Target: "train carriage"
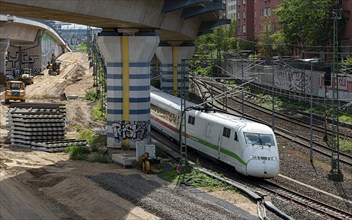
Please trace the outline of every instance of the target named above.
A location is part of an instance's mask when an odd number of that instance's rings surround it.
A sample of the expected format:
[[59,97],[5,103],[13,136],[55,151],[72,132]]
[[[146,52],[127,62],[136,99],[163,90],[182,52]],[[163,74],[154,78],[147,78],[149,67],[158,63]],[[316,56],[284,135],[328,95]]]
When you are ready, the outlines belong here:
[[[273,131],[268,126],[245,119],[219,112],[208,112],[196,110],[190,110],[186,112],[187,134],[187,145],[195,149],[232,166],[240,173],[246,175],[264,178],[271,178],[277,176],[279,172],[279,159],[278,148]],[[158,130],[172,138],[178,140],[179,136],[181,100],[177,97],[164,93],[152,87],[151,94],[151,125]],[[190,102],[186,102],[186,107],[196,106],[196,104]]]

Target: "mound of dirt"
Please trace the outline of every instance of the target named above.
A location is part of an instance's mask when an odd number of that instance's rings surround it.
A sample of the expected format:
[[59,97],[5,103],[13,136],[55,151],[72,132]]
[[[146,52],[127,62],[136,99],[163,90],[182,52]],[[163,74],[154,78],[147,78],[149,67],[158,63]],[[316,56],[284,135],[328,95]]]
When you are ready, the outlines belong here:
[[89,66],[88,58],[86,54],[74,52],[64,54],[59,58],[57,59],[61,61],[61,70],[60,74],[55,76],[49,75],[47,70],[44,71],[44,75],[34,77],[34,84],[27,86],[26,89],[27,99],[32,100],[42,100],[45,102],[49,99],[59,99],[63,93],[73,95],[78,95],[79,97],[83,97],[86,90],[92,87],[93,83],[93,78],[92,71]]

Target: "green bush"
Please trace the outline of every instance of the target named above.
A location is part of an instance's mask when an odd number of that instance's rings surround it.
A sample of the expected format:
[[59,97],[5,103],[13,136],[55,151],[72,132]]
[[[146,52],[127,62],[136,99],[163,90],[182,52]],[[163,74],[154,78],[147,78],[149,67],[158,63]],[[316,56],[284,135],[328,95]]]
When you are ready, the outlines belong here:
[[105,121],[107,120],[107,116],[105,111],[102,108],[101,102],[99,99],[95,105],[92,110],[92,115],[93,119],[100,121],[106,122]]
[[90,89],[86,91],[84,99],[85,98],[87,100],[91,101],[95,101],[98,97],[98,95],[96,89]]
[[344,114],[341,114],[339,117],[339,121],[350,124],[352,124],[352,116]]
[[339,142],[340,146],[340,150],[344,152],[351,153],[352,153],[352,140],[348,139],[340,139]]
[[86,140],[89,145],[90,146],[92,151],[94,152],[98,151],[98,147],[101,146],[106,146],[106,135],[96,135],[93,131],[89,129],[84,129],[86,130],[80,130],[79,135],[77,138],[77,140]]
[[77,139],[78,140],[86,140],[88,144],[90,144],[91,145],[94,141],[97,135],[91,130],[90,129],[86,129],[81,131],[80,131],[79,135]]
[[70,157],[70,159],[77,160],[85,160],[87,156],[90,152],[88,148],[86,147],[85,147],[74,145],[70,146],[68,146],[65,150],[66,153],[69,153]]

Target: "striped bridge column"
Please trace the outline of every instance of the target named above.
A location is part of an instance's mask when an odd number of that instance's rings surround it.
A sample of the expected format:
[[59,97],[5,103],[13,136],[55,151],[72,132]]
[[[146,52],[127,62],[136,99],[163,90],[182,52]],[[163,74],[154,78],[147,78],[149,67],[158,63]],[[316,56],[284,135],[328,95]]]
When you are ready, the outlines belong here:
[[152,33],[146,33],[140,32],[132,36],[109,36],[99,35],[97,41],[100,49],[104,57],[105,63],[107,70],[107,123],[108,127],[107,140],[107,146],[110,148],[135,148],[138,143],[150,144],[150,62],[156,50],[159,43],[159,37]]
[[[175,42],[168,42],[171,44],[160,44],[157,50],[156,54],[161,63],[160,70],[160,89],[165,92],[172,94],[178,97],[182,88],[182,60],[191,58],[195,50],[193,45],[187,44],[183,44]],[[188,65],[189,61],[185,61],[185,75],[188,79],[189,73],[189,67]],[[187,92],[189,87],[189,82],[187,80],[186,84],[186,88]]]

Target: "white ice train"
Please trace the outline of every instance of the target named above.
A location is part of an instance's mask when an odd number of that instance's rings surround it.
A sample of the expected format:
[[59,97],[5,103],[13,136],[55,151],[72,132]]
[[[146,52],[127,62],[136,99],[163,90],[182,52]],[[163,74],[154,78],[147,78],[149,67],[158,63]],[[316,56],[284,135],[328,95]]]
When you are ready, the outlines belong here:
[[[186,112],[186,123],[187,145],[195,149],[234,167],[237,172],[245,175],[263,178],[269,178],[276,177],[279,173],[280,166],[278,148],[274,133],[268,126],[227,114],[218,112],[207,112],[195,110],[190,110]],[[180,115],[181,103],[180,98],[164,93],[157,89],[152,87],[151,92],[151,125],[156,129],[176,140],[179,140]],[[197,105],[190,102],[186,102],[187,107]]]

